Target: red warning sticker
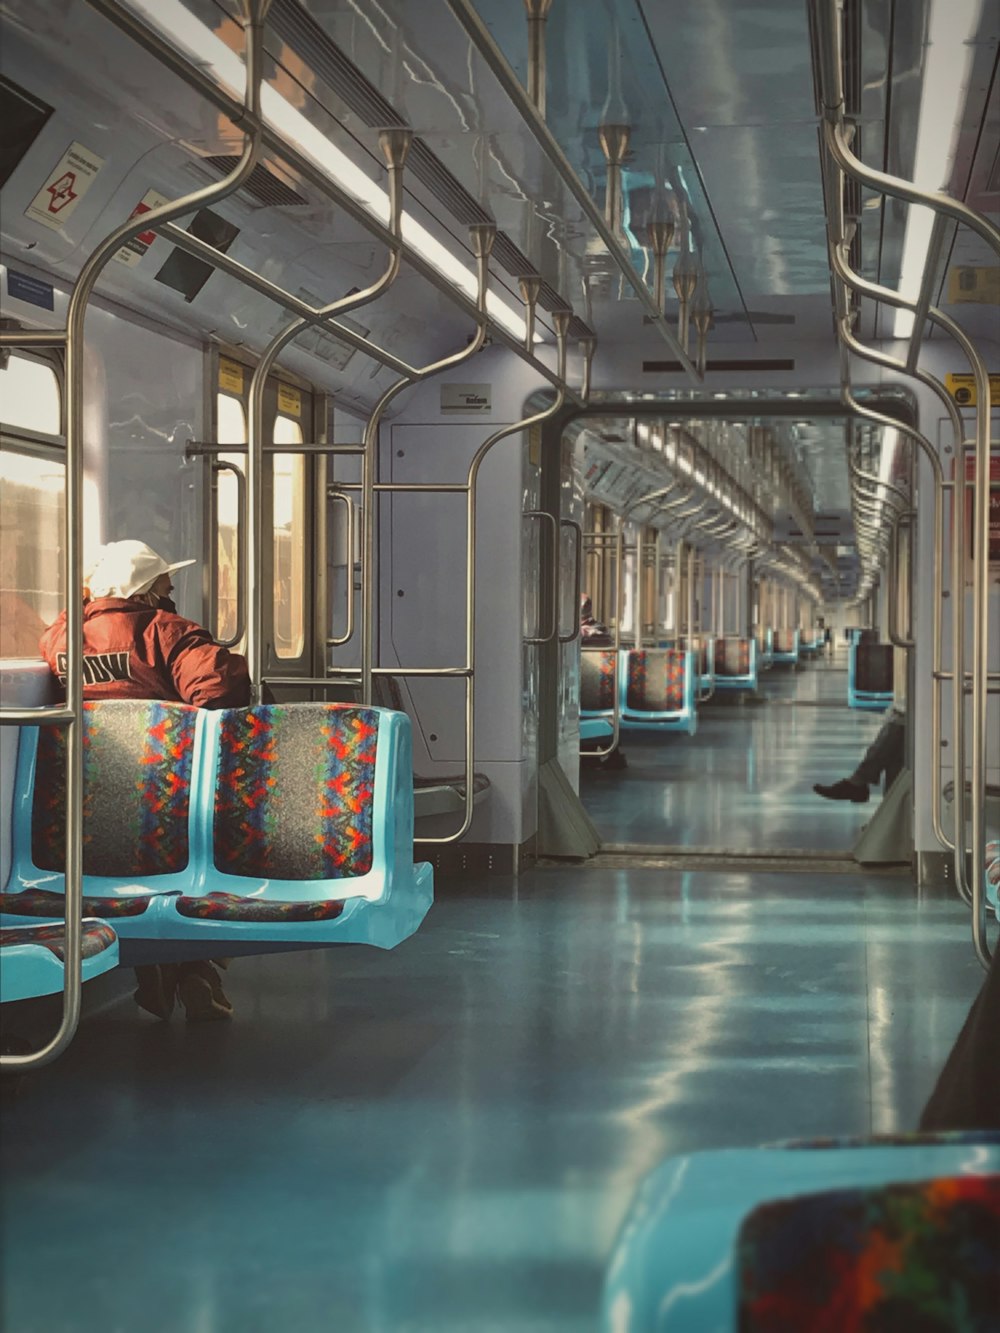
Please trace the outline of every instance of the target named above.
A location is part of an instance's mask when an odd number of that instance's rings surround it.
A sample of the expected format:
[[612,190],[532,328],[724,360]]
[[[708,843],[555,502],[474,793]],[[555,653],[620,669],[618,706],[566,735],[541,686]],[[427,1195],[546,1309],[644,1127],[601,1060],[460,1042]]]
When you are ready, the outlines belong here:
[[[138,234],[120,248],[114,257],[116,261],[132,266],[138,263],[156,239],[156,231],[149,230]],[[149,189],[130,214],[130,220],[168,202],[167,198],[156,190]]]

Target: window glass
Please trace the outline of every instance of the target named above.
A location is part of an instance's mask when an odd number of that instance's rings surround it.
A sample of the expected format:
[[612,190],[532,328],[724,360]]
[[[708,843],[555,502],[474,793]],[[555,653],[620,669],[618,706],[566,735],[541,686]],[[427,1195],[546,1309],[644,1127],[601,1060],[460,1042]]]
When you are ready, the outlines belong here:
[[[279,659],[293,659],[301,656],[305,642],[305,593],[304,560],[306,505],[305,458],[301,454],[274,454],[273,459],[273,602],[274,652]],[[300,444],[303,440],[301,424],[291,417],[279,414],[275,420],[274,444]]]
[[[238,568],[239,500],[238,483],[230,470],[216,473],[216,553],[217,583],[215,636],[222,640],[233,640],[238,626]],[[217,396],[217,437],[220,443],[231,444],[245,443],[247,438],[247,423],[244,405],[240,399],[220,392]],[[245,456],[238,454],[221,454],[218,461],[234,464],[242,473],[245,469]]]
[[11,353],[6,369],[0,369],[0,419],[7,426],[50,435],[59,435],[61,427],[61,396],[58,378],[50,365]]
[[64,604],[63,567],[65,468],[62,457],[42,457],[6,449],[0,450],[0,648],[0,658],[39,658],[39,638],[44,628],[54,620]]

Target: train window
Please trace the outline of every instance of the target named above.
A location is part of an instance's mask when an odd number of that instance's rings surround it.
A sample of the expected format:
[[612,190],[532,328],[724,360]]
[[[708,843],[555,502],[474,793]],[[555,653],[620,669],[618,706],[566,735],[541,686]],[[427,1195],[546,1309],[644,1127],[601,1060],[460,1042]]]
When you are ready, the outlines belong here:
[[0,146],[0,188],[5,184],[21,161],[52,113],[53,108],[6,78],[0,78],[0,121],[4,126],[4,134]]
[[33,455],[4,448],[0,453],[0,481],[3,490],[0,505],[0,658],[39,658],[39,636],[64,605],[62,552],[64,528],[65,469],[62,457]]
[[[279,659],[293,659],[302,655],[305,642],[305,580],[304,573],[306,501],[306,477],[305,458],[300,454],[274,454],[273,459],[273,595],[274,652]],[[280,413],[275,419],[274,444],[302,444],[303,438],[300,422]]]
[[5,368],[0,371],[0,418],[5,426],[50,435],[59,435],[61,427],[61,396],[58,378],[50,364],[11,353]]
[[[227,470],[216,475],[216,554],[217,578],[215,634],[217,638],[228,641],[236,635],[238,623],[238,570],[239,498],[237,479]],[[236,444],[247,442],[247,419],[243,401],[229,394],[219,393],[217,397],[217,437],[221,443]],[[244,470],[244,460],[241,454],[221,454],[218,459]]]

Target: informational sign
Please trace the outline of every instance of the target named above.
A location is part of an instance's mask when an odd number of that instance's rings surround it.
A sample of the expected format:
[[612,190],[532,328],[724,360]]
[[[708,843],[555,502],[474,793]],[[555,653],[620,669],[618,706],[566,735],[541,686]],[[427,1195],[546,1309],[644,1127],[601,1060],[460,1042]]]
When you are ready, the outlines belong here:
[[[966,406],[973,407],[977,406],[977,397],[975,379],[971,373],[960,373],[956,374],[948,373],[945,378],[948,391],[959,406]],[[989,374],[990,390],[990,407],[1000,407],[1000,374]]]
[[302,395],[299,389],[279,382],[277,389],[277,401],[278,413],[297,418],[301,417],[302,405]]
[[972,303],[994,305],[1000,305],[1000,265],[982,267],[954,267],[949,271],[947,300],[949,304]]
[[489,413],[492,409],[492,387],[490,383],[467,384],[450,382],[440,384],[440,412],[445,413],[459,413],[468,414]]
[[244,368],[240,364],[225,357],[219,357],[218,389],[223,392],[242,396],[244,389]]
[[[137,265],[156,239],[156,231],[147,231],[138,234],[120,248],[114,257],[116,261],[131,266]],[[168,202],[167,198],[158,191],[149,189],[130,214],[129,220],[148,212]]]
[[7,292],[9,297],[31,304],[50,311],[54,310],[54,288],[51,284],[8,268],[6,278]]
[[91,186],[104,161],[80,143],[73,142],[50,173],[25,212],[26,216],[53,230],[61,230]]
[[[1000,456],[995,455],[991,458],[989,488],[989,515],[988,561],[991,572],[1000,570]],[[974,525],[976,462],[974,457],[966,457],[966,481],[965,510],[967,562],[966,573],[966,582],[971,584],[975,549],[975,532]]]

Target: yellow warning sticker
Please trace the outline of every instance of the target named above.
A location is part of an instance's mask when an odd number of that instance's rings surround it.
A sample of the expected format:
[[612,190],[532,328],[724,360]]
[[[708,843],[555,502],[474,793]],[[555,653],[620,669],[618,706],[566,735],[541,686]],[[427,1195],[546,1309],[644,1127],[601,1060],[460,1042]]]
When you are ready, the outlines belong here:
[[[964,407],[977,407],[977,397],[975,379],[971,373],[949,374],[945,376],[947,389],[957,404]],[[990,390],[990,408],[1000,407],[1000,374],[989,374]]]
[[300,390],[291,386],[279,382],[277,389],[277,406],[280,413],[297,418],[301,417],[302,405],[302,395]]
[[219,391],[240,395],[244,392],[244,382],[245,374],[244,369],[240,364],[225,357],[220,357],[219,363],[218,384]]
[[951,267],[948,277],[948,293],[947,300],[949,304],[974,303],[1000,305],[1000,265],[982,267]]

